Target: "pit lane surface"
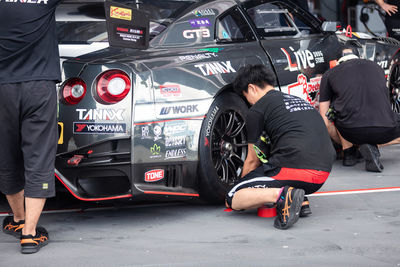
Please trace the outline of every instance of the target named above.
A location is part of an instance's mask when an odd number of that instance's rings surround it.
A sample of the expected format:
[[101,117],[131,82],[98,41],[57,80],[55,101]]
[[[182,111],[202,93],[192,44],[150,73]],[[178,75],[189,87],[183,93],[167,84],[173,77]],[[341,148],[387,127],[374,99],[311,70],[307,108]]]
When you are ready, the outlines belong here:
[[[399,172],[400,146],[392,146],[381,149],[382,159],[385,169],[383,173],[369,173],[364,170],[364,163],[360,163],[354,167],[342,167],[340,161],[336,162],[331,175],[319,194],[309,197],[313,214],[308,218],[302,218],[290,229],[285,231],[274,229],[272,218],[261,218],[256,215],[256,210],[243,212],[224,212],[224,207],[202,205],[195,203],[163,203],[134,205],[125,203],[110,207],[73,201],[60,204],[61,200],[51,199],[47,205],[47,209],[62,208],[62,210],[48,212],[41,217],[40,224],[46,227],[50,233],[51,243],[35,255],[21,255],[16,239],[8,235],[0,234],[0,266],[257,266],[400,266],[400,177]],[[0,201],[1,221],[7,208],[4,197]],[[373,188],[377,190],[358,190]]]

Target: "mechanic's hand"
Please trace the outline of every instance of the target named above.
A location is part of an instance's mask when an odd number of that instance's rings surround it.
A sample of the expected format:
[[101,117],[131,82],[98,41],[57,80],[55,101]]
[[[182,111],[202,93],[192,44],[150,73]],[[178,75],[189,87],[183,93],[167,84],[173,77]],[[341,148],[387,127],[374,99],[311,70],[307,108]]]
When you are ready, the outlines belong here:
[[390,16],[398,12],[398,10],[397,6],[388,4],[384,2],[380,4],[379,4],[382,9]]

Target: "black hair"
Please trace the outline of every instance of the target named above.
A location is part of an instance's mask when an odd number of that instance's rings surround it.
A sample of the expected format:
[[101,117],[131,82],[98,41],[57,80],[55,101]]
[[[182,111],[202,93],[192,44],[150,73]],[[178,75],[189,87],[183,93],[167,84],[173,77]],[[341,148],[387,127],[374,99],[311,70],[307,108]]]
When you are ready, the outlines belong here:
[[352,45],[346,44],[344,45],[339,47],[339,48],[336,55],[336,59],[338,60],[344,56],[348,55],[346,54],[348,53],[344,53],[344,50],[351,50],[353,55],[360,57],[359,53],[358,48]]
[[239,69],[238,73],[235,80],[233,84],[234,92],[242,96],[243,91],[248,92],[248,84],[254,84],[262,88],[268,85],[275,86],[275,74],[269,69],[265,66],[260,64],[258,65],[247,65]]

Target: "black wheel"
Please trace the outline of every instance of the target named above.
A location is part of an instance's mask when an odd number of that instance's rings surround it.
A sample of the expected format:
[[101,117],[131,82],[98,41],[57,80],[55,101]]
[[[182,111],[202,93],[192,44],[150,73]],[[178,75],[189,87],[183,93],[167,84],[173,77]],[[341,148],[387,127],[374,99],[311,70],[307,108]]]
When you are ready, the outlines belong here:
[[396,113],[400,113],[400,55],[396,56],[394,60],[392,60],[388,82],[389,94],[392,107],[392,110],[396,112]]
[[234,93],[224,93],[216,98],[211,107],[203,123],[200,137],[199,152],[200,181],[199,182],[201,198],[213,203],[221,203],[224,199],[229,186],[233,184],[240,176],[245,159],[247,155],[247,136],[245,126],[245,116],[248,108],[242,99]]

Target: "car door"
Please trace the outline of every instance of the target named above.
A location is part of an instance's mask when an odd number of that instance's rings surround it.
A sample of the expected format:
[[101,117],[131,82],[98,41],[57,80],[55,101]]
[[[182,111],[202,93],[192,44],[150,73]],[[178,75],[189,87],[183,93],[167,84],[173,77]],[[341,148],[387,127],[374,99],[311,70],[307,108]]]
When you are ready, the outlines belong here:
[[245,8],[246,12],[253,24],[264,48],[268,54],[276,71],[280,88],[283,92],[298,96],[306,100],[315,107],[318,107],[320,79],[322,75],[329,67],[329,62],[335,58],[336,50],[339,46],[335,34],[324,34],[320,28],[320,22],[314,18],[307,12],[295,6],[290,6],[282,1],[250,1]]

